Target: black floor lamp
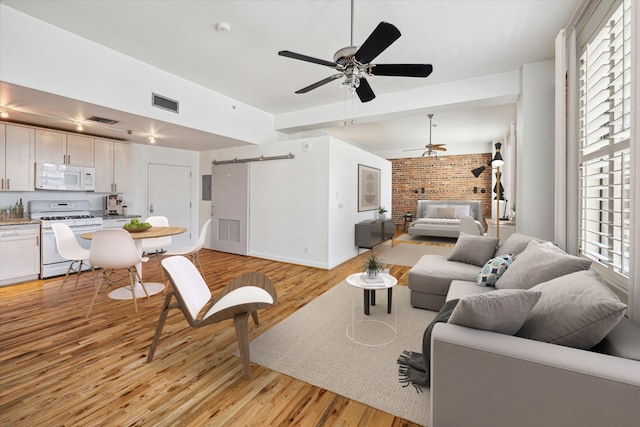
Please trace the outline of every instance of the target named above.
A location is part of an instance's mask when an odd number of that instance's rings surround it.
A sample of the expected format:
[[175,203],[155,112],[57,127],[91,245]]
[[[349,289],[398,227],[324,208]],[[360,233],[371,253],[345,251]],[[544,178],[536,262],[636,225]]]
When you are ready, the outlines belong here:
[[500,206],[500,201],[502,198],[503,188],[500,181],[501,177],[500,167],[504,165],[504,161],[501,154],[501,143],[497,142],[495,145],[495,154],[492,160],[491,164],[492,168],[496,168],[496,188],[495,186],[496,194],[496,236],[499,240]]

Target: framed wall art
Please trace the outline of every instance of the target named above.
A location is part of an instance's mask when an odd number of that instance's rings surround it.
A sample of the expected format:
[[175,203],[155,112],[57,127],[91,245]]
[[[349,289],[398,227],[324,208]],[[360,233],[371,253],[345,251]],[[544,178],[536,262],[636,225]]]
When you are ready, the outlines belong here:
[[380,207],[380,188],[381,183],[380,178],[380,169],[375,168],[360,164],[358,166],[358,212],[376,210]]

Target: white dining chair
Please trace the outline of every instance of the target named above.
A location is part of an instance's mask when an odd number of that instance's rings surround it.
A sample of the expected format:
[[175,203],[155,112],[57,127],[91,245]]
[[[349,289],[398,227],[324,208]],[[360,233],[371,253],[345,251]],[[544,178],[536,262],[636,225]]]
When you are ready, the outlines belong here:
[[[162,261],[162,267],[166,270],[173,288],[166,296],[147,358],[148,363],[153,360],[157,344],[163,329],[168,313],[171,309],[180,309],[190,326],[196,328],[233,318],[243,367],[244,377],[248,381],[251,377],[250,365],[248,325],[248,316],[251,315],[255,324],[258,324],[257,310],[271,307],[277,303],[277,292],[271,280],[261,272],[247,272],[234,279],[221,291],[217,295],[212,295],[207,284],[194,264],[183,256],[173,256]],[[172,303],[172,298],[176,298],[176,303]]]
[[71,261],[65,275],[64,279],[54,300],[56,302],[69,278],[70,273],[75,273],[76,277],[74,290],[77,288],[83,265],[90,267],[89,261],[90,251],[81,246],[73,232],[69,226],[63,223],[53,223],[52,226],[56,242],[56,246],[59,254],[67,260]]
[[[149,298],[148,292],[136,268],[137,264],[148,261],[147,257],[142,257],[131,236],[125,229],[103,229],[93,233],[90,252],[89,261],[93,267],[95,288],[95,293],[86,317],[88,318],[101,288],[104,283],[109,288],[114,285],[114,273],[120,269],[126,269],[132,294],[135,311],[138,312],[135,289],[136,279],[140,283],[145,294]],[[95,269],[98,265],[102,275],[102,280],[98,282],[98,270]]]
[[[148,256],[151,259],[157,260],[159,266],[162,259],[163,254],[171,244],[172,240],[171,236],[143,239],[141,243],[144,256]],[[150,216],[144,221],[149,223],[153,227],[168,227],[169,223],[168,218],[164,216]],[[166,281],[163,271],[161,267],[162,282]]]
[[170,249],[163,254],[165,258],[166,257],[174,256],[179,255],[185,256],[190,258],[193,263],[198,269],[203,276],[204,274],[200,264],[198,257],[198,252],[203,248],[206,238],[208,229],[213,219],[208,219],[204,224],[202,228],[197,242],[195,245]]

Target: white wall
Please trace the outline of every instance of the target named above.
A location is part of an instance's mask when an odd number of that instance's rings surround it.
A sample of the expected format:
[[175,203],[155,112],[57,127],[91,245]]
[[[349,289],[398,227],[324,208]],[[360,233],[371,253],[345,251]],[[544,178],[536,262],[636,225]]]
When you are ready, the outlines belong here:
[[[329,269],[357,255],[357,249],[354,244],[355,224],[361,220],[375,218],[375,211],[357,213],[357,164],[362,163],[382,170],[382,203],[389,208],[391,204],[391,163],[386,160],[334,138],[325,136],[284,141],[255,146],[217,150],[201,154],[200,165],[202,174],[208,174],[213,160],[294,154],[295,159],[249,163],[250,187],[249,254],[257,257]],[[210,216],[210,205],[203,201],[200,205],[201,220]],[[307,151],[302,148],[305,143],[311,146]]]
[[[278,132],[274,131],[273,116],[265,112],[98,44],[6,6],[0,3],[0,80],[46,92],[130,113],[152,118],[251,143],[258,143],[283,138]],[[150,106],[152,92],[180,101],[180,113],[177,114]],[[252,126],[244,126],[248,121]]]
[[554,236],[554,176],[555,172],[554,93],[555,89],[554,74],[554,60],[525,65],[522,70],[522,94],[518,103],[516,154],[517,158],[516,181],[517,217],[516,222],[517,232],[552,241]]

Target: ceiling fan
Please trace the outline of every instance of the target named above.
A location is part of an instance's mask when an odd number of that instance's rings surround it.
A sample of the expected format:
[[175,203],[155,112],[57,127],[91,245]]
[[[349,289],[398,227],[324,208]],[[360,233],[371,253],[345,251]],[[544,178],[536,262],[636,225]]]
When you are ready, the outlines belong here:
[[326,66],[335,69],[338,73],[310,85],[295,92],[297,94],[308,92],[337,79],[344,78],[342,85],[348,87],[357,94],[361,102],[368,102],[374,99],[375,95],[366,78],[370,76],[428,77],[432,72],[433,68],[431,64],[371,64],[371,62],[401,36],[400,31],[392,24],[385,22],[380,22],[374,30],[360,47],[353,45],[353,16],[354,4],[353,0],[351,0],[351,36],[350,45],[339,50],[334,55],[333,62],[285,50],[279,51],[278,55]]
[[429,120],[429,144],[422,148],[403,150],[406,151],[425,150],[422,155],[422,157],[428,156],[429,158],[433,153],[437,159],[437,151],[448,151],[444,146],[447,144],[431,144],[431,131],[433,126],[432,121],[433,114],[428,114]]

